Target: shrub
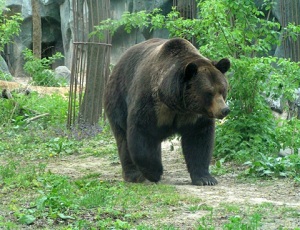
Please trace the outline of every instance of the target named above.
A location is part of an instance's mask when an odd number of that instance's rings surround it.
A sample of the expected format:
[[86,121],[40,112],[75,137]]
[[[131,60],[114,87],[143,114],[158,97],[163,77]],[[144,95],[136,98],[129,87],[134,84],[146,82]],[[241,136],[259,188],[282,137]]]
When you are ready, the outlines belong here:
[[35,85],[46,86],[59,86],[66,85],[66,82],[67,83],[65,79],[60,79],[56,78],[54,72],[50,69],[50,65],[54,63],[57,59],[63,58],[63,55],[59,52],[50,57],[40,59],[33,56],[32,50],[26,48],[23,52],[24,58],[26,62],[24,66],[24,68],[25,72],[31,76]]
[[[0,0],[0,52],[4,51],[3,50],[4,45],[8,43],[12,40],[13,36],[18,35],[20,31],[20,25],[23,19],[21,18],[20,14],[10,15],[9,13],[9,9],[5,8],[5,1]],[[4,9],[5,13],[3,11]]]
[[[229,116],[218,125],[217,129],[215,153],[218,158],[235,159],[241,161],[249,159],[261,159],[262,155],[277,155],[279,149],[283,147],[296,149],[300,147],[298,141],[295,141],[297,133],[293,127],[284,121],[280,130],[270,108],[266,101],[267,96],[277,100],[281,96],[286,100],[294,100],[294,90],[300,86],[300,73],[299,64],[286,59],[269,56],[272,48],[279,44],[280,24],[269,16],[274,2],[270,0],[263,0],[263,9],[258,9],[253,0],[240,0],[236,1],[220,0],[198,0],[198,19],[183,19],[175,8],[166,15],[162,15],[161,10],[156,9],[151,12],[144,11],[132,13],[125,12],[120,20],[110,20],[102,21],[93,33],[101,35],[103,30],[110,30],[112,34],[121,27],[129,33],[133,29],[138,28],[151,30],[164,28],[168,30],[170,37],[196,38],[201,54],[216,60],[227,56],[232,61],[229,77],[230,89],[228,99],[232,111]],[[286,28],[282,28],[287,38],[296,39],[300,32],[300,27],[290,23]],[[299,126],[299,120],[294,120],[294,125]]]

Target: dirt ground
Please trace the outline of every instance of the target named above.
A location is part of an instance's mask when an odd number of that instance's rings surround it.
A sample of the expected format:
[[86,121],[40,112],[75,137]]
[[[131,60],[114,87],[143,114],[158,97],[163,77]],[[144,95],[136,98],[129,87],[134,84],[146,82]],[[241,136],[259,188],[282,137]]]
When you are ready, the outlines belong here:
[[[268,203],[273,205],[277,208],[291,208],[299,210],[297,217],[289,218],[282,218],[275,215],[273,219],[268,221],[261,229],[294,229],[300,226],[300,187],[296,187],[293,181],[287,179],[267,181],[244,182],[237,178],[237,173],[231,173],[216,177],[219,183],[217,186],[195,186],[191,185],[191,181],[182,155],[178,153],[180,147],[178,142],[174,141],[172,142],[164,142],[162,146],[163,154],[164,175],[160,183],[174,185],[179,193],[189,196],[200,198],[203,202],[195,205],[203,205],[219,209],[222,204],[231,204],[248,207],[252,205]],[[51,172],[69,176],[72,178],[78,178],[91,173],[99,173],[99,180],[122,180],[120,164],[108,157],[103,158],[77,155],[78,156],[68,156],[64,158],[57,158],[50,161],[48,168]],[[201,210],[195,212],[188,211],[184,207],[178,210],[174,210],[173,218],[164,220],[165,223],[172,224],[181,229],[193,229],[198,220],[209,212]],[[64,94],[68,91],[68,87],[55,88],[53,87],[34,87],[30,86],[31,89],[46,94],[54,92]],[[16,78],[16,82],[8,82],[0,81],[0,86],[7,88],[11,90],[28,84],[28,79],[25,81]],[[171,146],[173,144],[174,150],[170,152]],[[273,213],[270,213],[271,218]],[[281,226],[284,228],[277,228]]]
[[60,94],[64,96],[65,95],[69,92],[69,87],[48,87],[36,86],[30,85],[29,80],[29,78],[14,78],[14,81],[10,82],[8,81],[4,81],[0,80],[0,89],[7,89],[11,91],[15,89],[26,89],[31,91],[35,91],[41,94],[51,94],[55,93]]
[[[267,181],[244,182],[237,178],[237,174],[232,173],[217,177],[219,184],[215,186],[195,186],[191,185],[190,178],[182,155],[178,152],[179,144],[175,142],[175,150],[170,152],[170,141],[163,143],[163,156],[164,174],[161,183],[174,185],[179,193],[193,197],[199,197],[203,202],[197,205],[204,205],[218,209],[223,204],[232,204],[245,207],[267,203],[279,208],[293,208],[299,210],[298,218],[281,218],[275,215],[273,219],[269,220],[261,229],[279,229],[278,226],[283,226],[283,229],[294,229],[300,225],[300,187],[296,187],[292,180],[282,179]],[[49,164],[48,169],[54,173],[63,174],[75,178],[91,173],[99,173],[99,180],[122,180],[121,173],[121,166],[107,157],[103,158],[90,156],[86,157],[74,156],[70,156],[63,159],[57,159]],[[192,212],[182,207],[180,210],[174,210],[173,217],[162,221],[169,224],[173,224],[181,229],[192,229],[201,217],[208,214],[208,211],[203,211]],[[222,222],[222,216],[219,221]],[[271,218],[273,213],[270,213]]]

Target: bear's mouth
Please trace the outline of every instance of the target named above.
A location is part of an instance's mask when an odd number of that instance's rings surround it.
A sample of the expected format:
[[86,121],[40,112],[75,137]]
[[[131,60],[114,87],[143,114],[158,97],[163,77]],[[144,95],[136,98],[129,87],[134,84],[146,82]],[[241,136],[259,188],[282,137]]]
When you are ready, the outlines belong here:
[[216,116],[215,117],[215,118],[220,119],[220,120],[226,117],[226,115],[218,115]]
[[212,112],[207,111],[206,115],[208,118],[215,119],[220,119],[220,120],[225,118],[228,114],[230,112],[225,113],[221,113],[221,112],[217,114],[215,114]]

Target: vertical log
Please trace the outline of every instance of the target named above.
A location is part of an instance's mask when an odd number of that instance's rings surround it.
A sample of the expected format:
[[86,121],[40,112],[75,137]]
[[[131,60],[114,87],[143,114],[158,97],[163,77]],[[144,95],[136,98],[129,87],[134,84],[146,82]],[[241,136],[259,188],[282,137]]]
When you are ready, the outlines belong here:
[[33,54],[35,57],[40,59],[41,57],[41,52],[42,34],[41,20],[40,11],[40,4],[39,0],[31,0],[32,8],[32,21],[33,27],[32,36],[33,50]]

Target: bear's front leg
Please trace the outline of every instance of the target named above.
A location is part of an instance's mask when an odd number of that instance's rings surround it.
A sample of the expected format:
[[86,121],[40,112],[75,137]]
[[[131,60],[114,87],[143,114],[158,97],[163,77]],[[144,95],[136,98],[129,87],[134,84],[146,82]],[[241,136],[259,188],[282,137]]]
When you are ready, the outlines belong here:
[[214,142],[214,135],[215,131],[214,126],[214,120],[209,120],[208,124],[196,125],[191,127],[187,127],[182,133],[182,138],[181,142],[184,155],[188,170],[190,174],[193,185],[216,185],[218,182],[214,177],[210,175],[209,171],[209,167],[212,155]]
[[128,147],[130,154],[131,158],[136,166],[142,173],[145,178],[152,182],[158,182],[161,178],[162,173],[163,175],[163,168],[161,160],[161,142],[152,137],[145,132],[145,130],[140,130],[136,127],[128,127],[127,137],[128,143]]

